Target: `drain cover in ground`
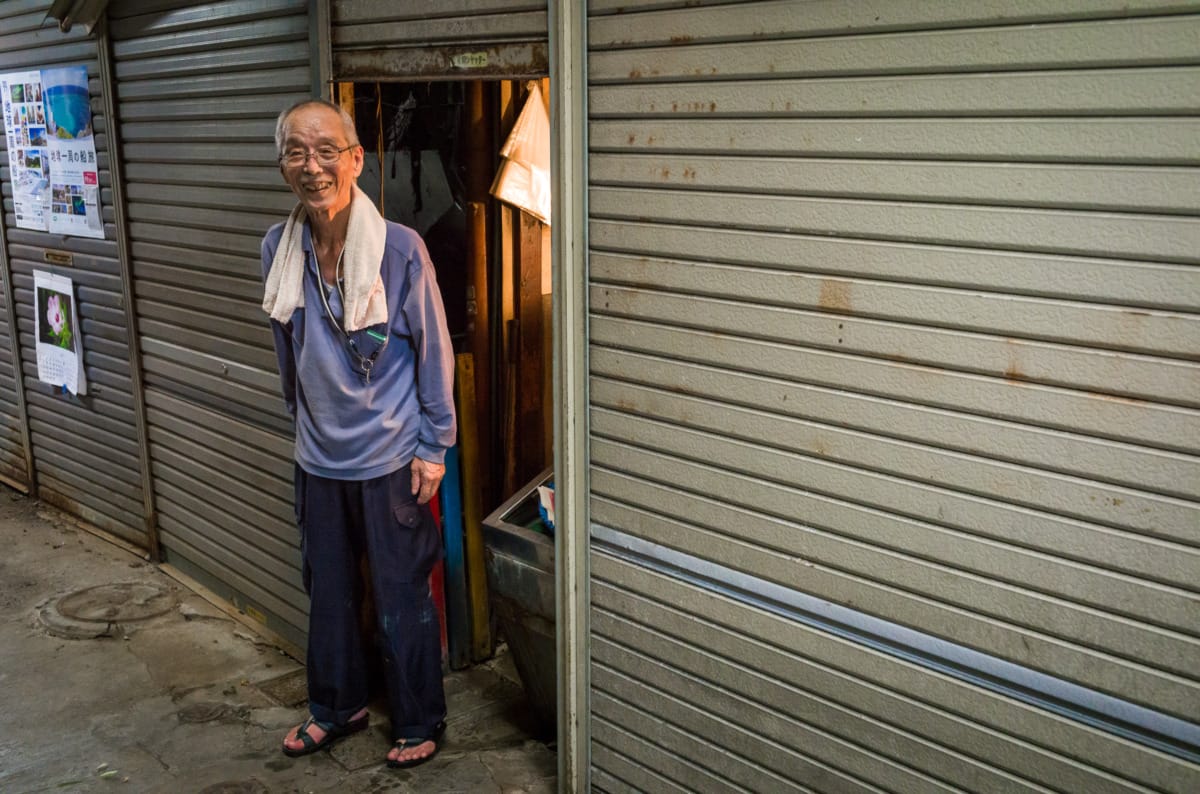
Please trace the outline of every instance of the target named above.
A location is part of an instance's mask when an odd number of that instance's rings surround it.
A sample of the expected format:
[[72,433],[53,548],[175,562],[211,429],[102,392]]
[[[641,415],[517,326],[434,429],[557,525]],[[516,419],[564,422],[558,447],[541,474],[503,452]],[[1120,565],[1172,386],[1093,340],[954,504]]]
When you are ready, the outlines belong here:
[[244,781],[227,781],[211,785],[201,790],[198,794],[268,794],[268,788],[254,778]]
[[245,712],[244,707],[233,706],[229,704],[213,702],[201,702],[186,706],[177,712],[177,717],[181,723],[202,723],[239,717],[239,712]]
[[38,616],[41,622],[52,634],[68,638],[89,638],[114,635],[121,627],[164,614],[175,606],[176,598],[172,593],[154,584],[137,582],[104,585],[83,589],[52,600],[38,609]]
[[294,707],[308,703],[306,670],[301,668],[277,677],[256,683],[255,687],[281,706]]

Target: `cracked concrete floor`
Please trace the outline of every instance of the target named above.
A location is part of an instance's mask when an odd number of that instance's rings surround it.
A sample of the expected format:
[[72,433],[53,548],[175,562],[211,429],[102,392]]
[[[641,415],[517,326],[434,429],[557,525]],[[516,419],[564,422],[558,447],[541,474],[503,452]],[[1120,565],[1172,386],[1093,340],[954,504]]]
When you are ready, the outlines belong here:
[[[506,657],[447,676],[448,729],[438,758],[413,770],[388,770],[382,762],[387,749],[386,718],[374,703],[371,729],[341,742],[333,750],[291,760],[278,751],[283,732],[304,717],[304,707],[280,704],[266,694],[268,681],[301,668],[295,661],[165,575],[124,550],[75,527],[66,516],[0,486],[0,668],[0,791],[27,794],[34,792],[180,792],[274,794],[309,792],[469,792],[475,794],[555,791],[554,751],[532,736],[528,705]],[[177,605],[162,615],[98,639],[62,639],[49,633],[35,618],[36,609],[49,598],[91,586],[141,581],[171,592]]]

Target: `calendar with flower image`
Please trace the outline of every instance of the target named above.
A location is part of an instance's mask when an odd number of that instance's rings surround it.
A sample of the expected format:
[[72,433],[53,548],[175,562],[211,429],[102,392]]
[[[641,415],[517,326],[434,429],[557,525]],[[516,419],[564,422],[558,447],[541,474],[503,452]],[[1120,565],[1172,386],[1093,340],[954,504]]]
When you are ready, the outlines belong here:
[[35,319],[38,378],[57,389],[74,394],[86,394],[86,378],[83,367],[81,338],[72,279],[43,271],[34,271],[36,307]]

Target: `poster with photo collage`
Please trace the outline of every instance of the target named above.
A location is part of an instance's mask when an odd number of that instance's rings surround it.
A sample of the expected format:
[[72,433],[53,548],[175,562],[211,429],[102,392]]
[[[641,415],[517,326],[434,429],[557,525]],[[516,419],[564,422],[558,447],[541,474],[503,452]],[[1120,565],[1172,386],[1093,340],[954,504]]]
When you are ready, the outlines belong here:
[[103,238],[97,163],[93,134],[87,71],[85,66],[71,66],[37,71],[0,75],[0,93],[3,97],[5,132],[13,178],[14,201],[18,226],[66,235]]
[[0,95],[2,102],[7,150],[13,189],[13,199],[17,227],[46,231],[48,226],[50,169],[49,168],[49,148],[40,71],[0,74]]

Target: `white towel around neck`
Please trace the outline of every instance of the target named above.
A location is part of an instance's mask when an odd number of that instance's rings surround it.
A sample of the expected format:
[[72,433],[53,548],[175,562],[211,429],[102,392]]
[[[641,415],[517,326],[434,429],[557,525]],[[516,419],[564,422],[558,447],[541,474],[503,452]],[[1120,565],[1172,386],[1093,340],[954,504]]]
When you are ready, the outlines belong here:
[[[387,232],[386,223],[369,198],[355,185],[352,194],[346,241],[342,259],[343,295],[343,324],[348,332],[388,321],[386,294],[380,273]],[[304,306],[303,280],[305,260],[303,246],[303,229],[307,216],[302,204],[297,204],[287,220],[265,283],[263,309],[273,319],[285,324],[289,321],[295,309]]]

